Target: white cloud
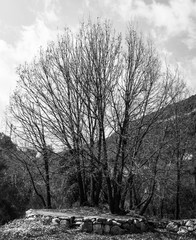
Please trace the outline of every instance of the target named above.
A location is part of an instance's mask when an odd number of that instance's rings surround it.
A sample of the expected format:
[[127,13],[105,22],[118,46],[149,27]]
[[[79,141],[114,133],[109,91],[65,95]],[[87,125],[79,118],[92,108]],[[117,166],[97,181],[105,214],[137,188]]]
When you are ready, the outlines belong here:
[[182,41],[185,43],[189,50],[194,49],[196,49],[196,20],[195,18],[195,23],[193,19],[192,22],[191,21],[188,29],[187,34],[184,40]]
[[21,37],[16,46],[17,58],[17,60],[21,62],[25,60],[31,60],[36,54],[40,46],[46,46],[48,42],[48,41],[53,40],[55,39],[57,35],[57,31],[54,31],[48,28],[44,22],[43,20],[37,19],[34,25],[28,26],[23,26],[22,29],[21,33]]
[[59,20],[60,4],[59,0],[43,0],[44,4],[44,11],[40,14],[41,18],[42,18],[49,23],[51,23],[58,22]]
[[183,32],[187,32],[187,39],[188,39],[187,43],[193,42],[193,38],[196,34],[195,23],[196,25],[196,20],[193,21],[193,19],[196,15],[196,2],[193,0],[170,0],[167,5],[153,0],[151,4],[147,4],[144,0],[115,0],[117,1],[109,0],[104,1],[105,6],[111,6],[112,11],[119,15],[124,22],[134,19],[137,21],[141,19],[145,19],[148,24],[150,28],[154,28],[157,32],[157,37],[159,37],[165,41],[170,37],[175,36]]
[[[39,14],[33,24],[29,26],[22,26],[19,33],[19,38],[13,45],[9,44],[5,41],[0,39],[0,85],[1,83],[0,90],[0,122],[2,126],[2,117],[6,108],[9,102],[9,97],[11,93],[15,87],[17,78],[16,72],[16,68],[19,64],[23,64],[26,61],[31,61],[35,55],[37,55],[40,46],[46,46],[49,41],[56,39],[59,30],[51,28],[48,24],[52,24],[52,21],[56,23],[57,19],[55,10],[54,1],[50,1],[52,6],[49,5],[49,1],[47,1],[47,6],[44,11],[43,14]],[[2,130],[0,125],[0,131]]]
[[178,62],[178,64],[180,67],[180,69],[183,74],[183,75],[186,79],[187,84],[189,88],[192,93],[192,94],[196,94],[196,77],[195,79],[196,73],[196,57],[194,57],[194,58],[180,62]]
[[[104,3],[107,7],[111,6],[111,9],[118,19],[121,19],[122,25],[131,20],[135,20],[141,27],[142,31],[150,34],[164,62],[164,58],[170,64],[174,66],[178,65],[189,87],[196,90],[196,82],[195,78],[196,74],[196,58],[193,58],[194,53],[190,54],[190,50],[196,49],[196,0],[168,0],[167,2],[161,3],[155,0],[147,3],[145,0],[105,0]],[[168,44],[168,40],[170,40],[170,48],[167,48]],[[184,52],[187,56],[182,56]],[[180,59],[176,57],[180,55]],[[185,45],[181,44],[179,43],[184,43]],[[175,44],[175,48],[172,48]]]

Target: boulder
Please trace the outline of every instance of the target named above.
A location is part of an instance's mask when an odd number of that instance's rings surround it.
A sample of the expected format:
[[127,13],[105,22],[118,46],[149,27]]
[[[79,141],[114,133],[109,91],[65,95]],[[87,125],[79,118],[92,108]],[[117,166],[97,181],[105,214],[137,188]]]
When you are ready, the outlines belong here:
[[69,223],[70,227],[76,227],[76,228],[80,226],[82,226],[80,225],[84,223],[82,221],[78,221],[76,222],[75,222],[71,224],[70,225],[70,221]]
[[30,209],[26,211],[25,214],[25,215],[27,218],[30,217],[34,216],[35,214],[32,209]]
[[134,224],[139,230],[141,227],[141,222],[137,219],[134,220]]
[[52,221],[52,225],[59,225],[60,223],[60,219],[58,218],[53,218]]
[[119,226],[115,225],[116,226],[112,226],[110,230],[111,235],[121,235],[125,233],[125,231],[121,228]]
[[91,220],[87,220],[89,221],[84,221],[81,225],[81,230],[84,232],[91,233],[93,230],[93,224]]
[[110,230],[111,226],[107,224],[105,224],[103,228],[103,232],[106,234],[109,234],[110,232]]
[[122,226],[123,229],[130,230],[132,224],[131,224],[127,222],[125,223],[123,223]]
[[113,220],[111,219],[107,219],[106,223],[111,226],[112,224],[113,226]]
[[98,223],[104,223],[104,225],[107,221],[107,219],[105,218],[97,218],[96,221]]
[[61,220],[60,223],[61,226],[63,226],[63,228],[69,228],[70,226],[70,222],[67,220]]
[[177,234],[182,235],[186,234],[187,233],[188,233],[187,227],[183,226],[182,226],[180,227],[179,228],[179,229],[177,233]]
[[94,223],[93,226],[93,232],[101,235],[102,233],[103,235],[103,231],[102,224],[101,223]]
[[169,231],[178,232],[178,224],[174,222],[169,222],[167,226],[166,227],[167,230]]
[[33,215],[29,217],[25,220],[33,221],[37,218],[35,217],[37,216]]
[[50,224],[52,219],[50,218],[52,217],[47,216],[43,216],[41,219],[43,224],[45,225],[49,225]]
[[185,226],[190,227],[194,227],[194,222],[190,220],[188,220],[185,224]]
[[194,230],[194,226],[190,227],[192,226],[188,227],[187,228],[189,232],[195,231]]
[[138,233],[139,231],[137,227],[132,223],[128,223],[128,222],[122,225],[123,230],[124,229],[129,233]]

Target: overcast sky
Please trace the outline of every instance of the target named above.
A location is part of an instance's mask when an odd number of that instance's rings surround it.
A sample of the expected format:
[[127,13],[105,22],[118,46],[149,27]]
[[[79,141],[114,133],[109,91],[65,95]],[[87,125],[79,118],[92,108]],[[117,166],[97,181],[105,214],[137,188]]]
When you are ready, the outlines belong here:
[[128,22],[135,20],[142,31],[146,34],[151,36],[158,49],[167,60],[174,65],[178,65],[188,85],[195,94],[196,90],[196,0],[0,0],[0,131],[5,131],[4,118],[4,113],[9,101],[9,97],[16,85],[17,78],[16,71],[16,67],[20,64],[31,60],[36,54],[40,45],[45,46],[49,40],[55,40],[57,34],[62,32],[66,25],[74,31],[77,30],[80,21],[88,18],[89,15],[94,18],[100,17],[102,19],[106,18],[111,20],[114,27],[118,30],[124,31]]

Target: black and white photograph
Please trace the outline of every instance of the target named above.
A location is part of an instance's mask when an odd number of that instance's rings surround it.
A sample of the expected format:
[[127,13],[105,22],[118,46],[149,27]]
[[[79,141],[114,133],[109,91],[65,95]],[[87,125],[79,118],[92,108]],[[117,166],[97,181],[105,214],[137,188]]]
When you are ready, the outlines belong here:
[[0,240],[162,240],[196,240],[196,0],[0,0]]

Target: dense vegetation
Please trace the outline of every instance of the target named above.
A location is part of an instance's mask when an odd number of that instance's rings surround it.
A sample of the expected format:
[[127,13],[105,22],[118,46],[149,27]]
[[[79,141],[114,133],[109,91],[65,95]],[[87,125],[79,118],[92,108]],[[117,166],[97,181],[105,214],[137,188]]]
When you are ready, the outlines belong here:
[[[66,29],[64,35],[59,38],[57,43],[50,43],[46,50],[40,50],[39,56],[30,64],[24,64],[18,68],[18,84],[10,103],[10,112],[12,116],[10,124],[10,137],[1,134],[1,189],[5,190],[1,197],[1,211],[3,216],[10,215],[2,223],[18,215],[26,208],[64,208],[74,204],[96,206],[100,205],[108,206],[112,213],[124,214],[128,210],[134,210],[139,213],[153,215],[160,217],[181,218],[195,217],[196,183],[196,167],[194,162],[196,125],[195,124],[196,104],[195,95],[187,99],[186,88],[178,72],[162,66],[158,55],[150,41],[146,41],[132,26],[128,27],[126,36],[124,40],[121,34],[117,35],[108,22],[93,22],[82,23],[77,35],[73,35],[70,30]],[[11,141],[17,140],[17,145]],[[5,138],[9,142],[4,144]]]
[[0,199],[0,225],[10,220],[23,215],[25,209],[26,211],[26,206],[29,202],[30,196],[31,198],[30,188],[26,188],[26,173],[22,172],[19,165],[15,161],[15,159],[11,159],[11,152],[15,152],[17,151],[16,147],[13,143],[9,137],[1,133],[0,136],[0,192],[1,190]]

